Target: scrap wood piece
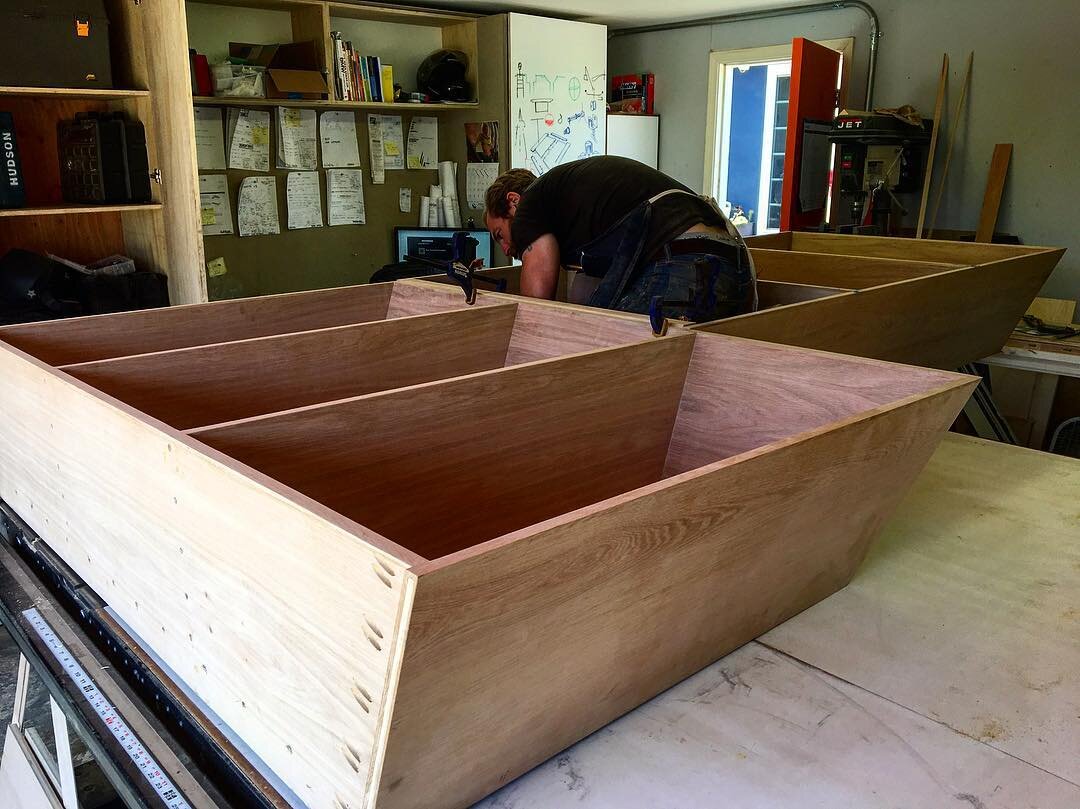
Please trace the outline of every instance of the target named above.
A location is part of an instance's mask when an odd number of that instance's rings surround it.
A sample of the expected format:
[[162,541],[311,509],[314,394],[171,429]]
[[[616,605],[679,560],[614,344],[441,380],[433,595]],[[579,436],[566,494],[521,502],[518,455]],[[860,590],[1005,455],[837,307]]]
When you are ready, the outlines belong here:
[[923,239],[923,229],[937,143],[941,122],[945,90],[947,82],[949,66],[948,54],[944,54],[935,105],[931,138],[927,155],[924,183],[921,197],[915,239]]
[[935,227],[938,212],[947,178],[949,168],[968,88],[970,82],[974,51],[970,51],[967,66],[955,112],[950,122],[949,140],[946,153],[945,160],[930,217],[927,238],[932,238]]
[[976,242],[990,243],[992,240],[1012,152],[1013,144],[1007,143],[995,145],[988,176],[987,184],[978,226],[975,238]]

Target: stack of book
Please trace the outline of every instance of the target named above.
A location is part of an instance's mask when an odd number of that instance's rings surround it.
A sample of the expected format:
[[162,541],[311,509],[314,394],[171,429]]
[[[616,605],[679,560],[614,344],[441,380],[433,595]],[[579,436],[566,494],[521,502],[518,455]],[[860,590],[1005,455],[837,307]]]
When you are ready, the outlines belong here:
[[330,32],[334,50],[335,80],[336,89],[339,100],[350,101],[393,102],[393,70],[391,65],[383,65],[379,57],[359,55],[353,48],[351,41],[344,41],[341,32]]

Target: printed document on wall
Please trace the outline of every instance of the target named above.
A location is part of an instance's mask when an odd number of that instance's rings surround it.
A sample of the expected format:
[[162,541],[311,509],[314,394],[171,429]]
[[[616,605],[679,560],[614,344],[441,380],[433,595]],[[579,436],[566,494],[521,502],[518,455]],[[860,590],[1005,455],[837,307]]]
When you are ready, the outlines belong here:
[[318,172],[290,172],[286,179],[287,225],[289,230],[323,227],[321,195]]
[[332,169],[327,171],[328,224],[331,226],[365,224],[366,220],[363,186],[363,171],[356,169]]
[[381,120],[384,166],[384,170],[405,170],[405,151],[401,116],[394,116],[382,115]]
[[368,116],[368,132],[372,179],[373,184],[382,184],[385,180],[385,166],[382,121],[382,116],[373,114]]
[[433,116],[415,116],[411,119],[407,143],[407,168],[412,169],[435,169],[438,163],[438,126],[437,119]]
[[317,167],[316,111],[308,109],[277,107],[278,132],[277,145],[277,168],[315,171]]
[[224,235],[234,233],[233,222],[226,175],[199,175],[200,209],[202,232],[204,236]]
[[326,111],[320,114],[319,124],[322,155],[322,164],[324,168],[357,168],[361,166],[355,116],[353,111]]
[[195,134],[198,170],[224,170],[226,166],[224,138],[221,109],[213,107],[203,107],[195,106],[194,111]]
[[242,180],[238,199],[238,226],[240,237],[280,234],[277,200],[277,187],[276,176],[247,177]]
[[487,190],[494,182],[500,174],[498,163],[466,163],[466,195],[468,207],[472,209],[483,209],[485,205],[485,195]]
[[229,121],[228,168],[252,171],[269,171],[269,139],[270,111],[229,108]]

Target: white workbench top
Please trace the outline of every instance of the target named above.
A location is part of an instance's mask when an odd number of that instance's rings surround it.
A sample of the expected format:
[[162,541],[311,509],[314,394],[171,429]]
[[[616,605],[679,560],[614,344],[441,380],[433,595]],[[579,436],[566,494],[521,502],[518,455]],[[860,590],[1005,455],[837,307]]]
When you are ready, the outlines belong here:
[[1080,462],[949,434],[848,587],[664,693],[478,803],[483,809],[665,809],[791,807],[1046,809],[1080,808]]

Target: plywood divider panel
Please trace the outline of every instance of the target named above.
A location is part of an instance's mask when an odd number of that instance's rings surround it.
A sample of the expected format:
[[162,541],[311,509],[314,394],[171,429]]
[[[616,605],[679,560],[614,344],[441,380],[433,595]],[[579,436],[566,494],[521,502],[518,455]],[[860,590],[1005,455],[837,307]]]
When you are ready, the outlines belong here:
[[816,285],[763,280],[759,280],[757,286],[759,301],[759,309],[771,308],[848,293],[850,289]]
[[654,481],[661,475],[694,336],[683,334],[649,342],[544,361],[193,431],[191,435],[425,556],[434,558]]
[[0,345],[0,411],[0,495],[208,705],[307,806],[361,806],[388,713],[387,682],[393,675],[416,578],[408,571],[418,557],[271,480],[197,444],[189,438],[17,350]]
[[967,264],[983,263],[1022,256],[1041,251],[1046,248],[996,244],[978,244],[971,242],[955,242],[939,240],[815,233],[809,232],[791,233],[791,250],[799,252],[810,252],[927,261],[954,262],[960,255]]
[[1064,252],[1048,249],[1000,262],[946,271],[937,275],[890,284],[840,296],[693,326],[698,330],[923,366],[949,369],[998,352]]
[[756,248],[752,248],[751,252],[760,281],[775,281],[854,289],[860,289],[912,278],[921,277],[965,265],[958,263],[931,262],[836,254],[797,252]]
[[[964,383],[926,399],[903,401],[849,421],[842,431],[822,430],[693,472],[420,567],[380,790],[379,809],[445,805],[444,795],[455,795],[454,807],[467,805],[726,653],[838,589],[848,581],[870,542],[928,458],[968,393]],[[815,540],[796,547],[791,539],[811,531]],[[439,739],[468,739],[467,745],[438,744]],[[837,511],[835,493],[845,492],[845,509]]]
[[[507,366],[623,344],[654,339],[648,320],[643,317],[596,309],[565,305],[544,301],[520,306],[507,353]],[[499,300],[513,300],[508,296]]]
[[699,340],[693,352],[665,466],[664,476],[673,476],[773,442],[790,435],[812,430],[930,389],[955,386],[964,379],[974,379],[949,372],[922,369],[735,338],[721,339],[712,338]]
[[1,327],[0,340],[35,356],[48,364],[57,366],[174,349],[384,319],[393,284],[377,284],[191,305]]
[[745,242],[748,247],[757,247],[780,250],[792,250],[792,245],[793,233],[789,231],[783,231],[777,233],[746,237]]
[[61,369],[149,415],[179,429],[203,426],[500,367],[504,364],[517,306],[512,303],[316,330],[66,366]]
[[[469,305],[463,292],[458,286],[447,284],[431,284],[416,280],[402,280],[394,283],[386,314],[386,318],[396,318],[442,311],[465,308]],[[479,296],[474,305],[484,306],[499,302]]]

